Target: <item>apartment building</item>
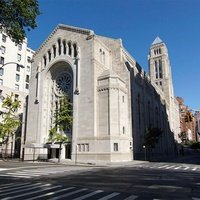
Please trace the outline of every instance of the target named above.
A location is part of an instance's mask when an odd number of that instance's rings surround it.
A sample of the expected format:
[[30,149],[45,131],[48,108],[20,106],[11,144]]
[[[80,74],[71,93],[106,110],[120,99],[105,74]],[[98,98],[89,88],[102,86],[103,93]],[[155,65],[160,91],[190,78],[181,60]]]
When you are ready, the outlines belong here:
[[[0,108],[1,114],[3,111],[2,106],[2,102],[5,97],[13,92],[15,99],[21,100],[21,108],[17,110],[19,114],[22,118],[24,107],[29,90],[29,82],[31,70],[32,58],[34,51],[27,47],[27,40],[26,38],[22,44],[17,45],[4,33],[0,33]],[[10,143],[9,148],[13,155],[11,156],[19,156],[20,148],[20,142],[11,141],[13,149],[11,151],[11,145]],[[18,134],[19,137],[21,135],[21,131]],[[0,120],[3,118],[0,116]],[[4,147],[0,147],[2,149]]]

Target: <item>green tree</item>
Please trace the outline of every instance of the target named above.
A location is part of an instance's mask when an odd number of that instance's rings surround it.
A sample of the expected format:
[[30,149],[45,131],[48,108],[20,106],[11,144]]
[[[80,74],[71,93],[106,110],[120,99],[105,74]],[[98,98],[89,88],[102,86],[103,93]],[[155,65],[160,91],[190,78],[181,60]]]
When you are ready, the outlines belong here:
[[184,145],[188,140],[187,133],[185,132],[180,132],[182,133],[178,134],[178,136],[181,140],[181,141]]
[[6,34],[17,44],[21,44],[26,36],[26,30],[31,31],[29,30],[33,29],[37,27],[36,21],[36,17],[40,14],[38,0],[0,0],[0,31],[5,31]]
[[7,97],[3,100],[2,107],[4,110],[2,113],[2,120],[0,123],[0,140],[3,145],[5,145],[5,155],[7,155],[7,149],[10,137],[12,139],[17,129],[20,127],[21,123],[20,117],[18,113],[17,112],[18,108],[22,107],[21,106],[21,102],[20,101],[15,99],[13,93],[10,94],[12,95],[7,95]]
[[60,107],[56,108],[54,116],[54,124],[53,128],[49,130],[49,134],[48,141],[50,142],[54,142],[59,143],[59,153],[58,162],[60,162],[61,151],[62,149],[62,145],[68,141],[69,141],[69,139],[66,134],[67,130],[70,130],[72,126],[72,119],[73,121],[72,112],[72,107],[68,100],[67,96],[62,96],[59,102],[59,106]]

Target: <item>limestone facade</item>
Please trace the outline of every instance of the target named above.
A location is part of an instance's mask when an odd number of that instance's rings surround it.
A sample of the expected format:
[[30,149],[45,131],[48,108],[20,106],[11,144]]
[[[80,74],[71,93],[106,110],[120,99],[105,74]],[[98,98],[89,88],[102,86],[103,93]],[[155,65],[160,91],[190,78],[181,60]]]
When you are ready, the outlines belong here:
[[[66,92],[73,106],[73,128],[66,133],[70,139],[70,142],[64,145],[62,151],[62,159],[71,159],[78,162],[108,162],[127,161],[144,158],[144,151],[143,146],[145,129],[151,124],[159,127],[163,129],[163,136],[152,153],[155,156],[170,155],[174,153],[174,139],[168,123],[168,116],[166,112],[166,101],[155,89],[156,85],[126,50],[123,46],[121,39],[114,39],[96,35],[93,31],[85,29],[63,25],[58,25],[57,27],[36,52],[32,69],[30,85],[30,90],[28,106],[27,125],[25,132],[26,138],[26,142],[24,158],[31,159],[33,154],[38,158],[47,154],[49,158],[57,157],[57,150],[56,146],[49,148],[41,148],[47,143],[49,130],[52,127],[54,111],[60,97]],[[36,144],[39,148],[30,148],[31,144]]]

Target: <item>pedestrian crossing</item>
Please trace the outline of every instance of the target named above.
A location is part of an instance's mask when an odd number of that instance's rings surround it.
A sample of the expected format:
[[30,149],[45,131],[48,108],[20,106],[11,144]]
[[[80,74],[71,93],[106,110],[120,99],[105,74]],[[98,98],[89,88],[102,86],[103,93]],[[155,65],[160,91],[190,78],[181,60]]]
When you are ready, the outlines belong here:
[[158,169],[168,170],[172,170],[179,171],[177,170],[183,171],[187,171],[200,172],[200,166],[189,165],[183,164],[168,164],[158,163],[154,164],[150,163],[148,164],[142,164],[136,165],[136,167],[143,168]]
[[138,197],[139,196],[126,193],[112,192],[108,192],[101,190],[91,190],[87,188],[71,187],[65,187],[61,185],[54,185],[49,183],[35,182],[37,183],[30,182],[22,183],[17,182],[19,183],[11,183],[0,185],[0,199],[3,200],[9,200],[13,199],[18,200],[24,199],[23,200],[41,200],[45,199],[52,200],[60,200],[64,199],[73,200],[86,200],[84,199],[91,200],[109,200],[113,199],[118,200],[134,200],[138,198]]
[[82,169],[75,169],[67,167],[52,167],[50,168],[45,168],[27,169],[21,169],[13,171],[12,170],[12,169],[5,171],[2,170],[1,174],[0,172],[0,177],[2,177],[7,178],[5,177],[11,178],[9,177],[16,178],[23,178],[28,179],[35,178],[43,176],[47,176],[49,175],[63,173],[63,172],[72,174],[74,172]]

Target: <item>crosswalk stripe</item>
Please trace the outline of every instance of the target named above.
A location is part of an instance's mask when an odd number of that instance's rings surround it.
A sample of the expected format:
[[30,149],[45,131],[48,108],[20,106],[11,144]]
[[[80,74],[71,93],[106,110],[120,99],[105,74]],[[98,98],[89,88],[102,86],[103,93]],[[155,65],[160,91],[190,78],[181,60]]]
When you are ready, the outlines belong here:
[[57,190],[53,192],[46,193],[42,195],[33,197],[34,198],[29,198],[29,200],[33,200],[39,198],[52,195],[65,191],[67,191],[75,188],[73,187],[68,187],[70,188],[66,188],[58,190]]
[[84,188],[82,189],[80,189],[69,193],[65,194],[55,197],[48,199],[50,200],[54,200],[59,199],[65,197],[67,197],[71,195],[79,193],[83,191],[87,190],[89,189]]
[[30,174],[19,172],[15,172],[17,173],[6,173],[9,175],[24,176],[40,176],[35,174]]
[[134,200],[138,198],[138,196],[134,195],[132,195],[130,196],[123,200]]
[[44,191],[59,188],[57,187],[62,187],[60,186],[48,187],[48,186],[51,184],[48,184],[44,185],[46,188],[46,185],[48,185],[47,187],[48,188],[39,189],[41,190],[37,191],[39,190],[30,192],[23,194],[25,193],[18,195],[17,195],[10,197],[4,198],[1,200],[7,200],[15,198],[17,198],[25,196],[32,194],[33,194]]
[[15,187],[20,186],[26,185],[30,185],[32,183],[29,182],[27,183],[20,183],[16,185],[17,184],[12,183],[8,184],[4,184],[3,187],[0,188],[0,192],[3,188],[3,191],[6,191],[5,188],[9,188],[12,187],[11,191],[12,189],[13,191],[13,187],[15,190]]
[[[18,192],[25,191],[28,189],[29,191],[30,188],[30,184],[25,186],[19,187],[14,188],[14,192],[13,190],[12,192],[13,188],[9,189],[10,190],[5,190],[2,192],[1,192],[0,196],[3,196],[16,193]],[[36,188],[41,185],[41,183],[37,183],[35,184],[31,184],[31,190],[32,188]],[[33,186],[35,185],[35,187],[32,187]],[[6,192],[8,193],[3,193]],[[28,186],[29,188],[27,188]],[[21,190],[18,190],[19,189]]]
[[189,167],[186,167],[182,170],[186,170],[190,168]]
[[0,171],[3,171],[9,169],[7,168],[0,168]]
[[104,192],[102,190],[99,190],[92,192],[88,194],[82,196],[74,199],[72,200],[82,200],[95,195],[99,193],[100,193]]
[[159,167],[157,168],[164,168],[170,166],[168,165],[164,165]]
[[175,165],[173,165],[171,166],[165,168],[168,169],[175,167]]
[[180,169],[182,167],[180,166],[176,167],[173,169]]
[[120,194],[120,193],[115,192],[113,193],[112,193],[97,200],[106,200],[111,199],[111,198],[116,196]]
[[195,167],[191,170],[195,171],[197,168]]
[[30,180],[31,176],[24,176],[16,175],[12,175],[12,176],[8,174],[4,175],[0,175],[1,176],[7,177],[18,178],[29,178]]

